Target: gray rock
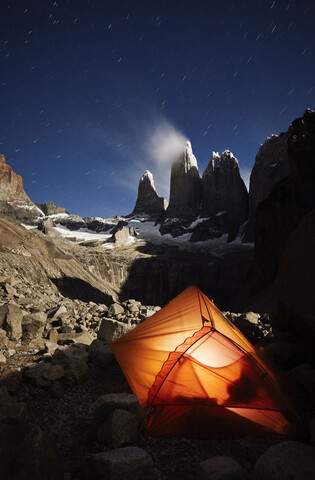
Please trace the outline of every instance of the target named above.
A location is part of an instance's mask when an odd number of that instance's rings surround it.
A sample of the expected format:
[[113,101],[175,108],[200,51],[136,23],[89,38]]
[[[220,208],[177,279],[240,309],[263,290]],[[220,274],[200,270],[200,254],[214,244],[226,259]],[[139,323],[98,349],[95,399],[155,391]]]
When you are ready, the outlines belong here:
[[85,459],[83,463],[83,468],[86,480],[94,479],[92,480],[118,480],[131,478],[134,480],[147,480],[150,476],[150,471],[152,468],[153,463],[151,457],[143,450],[137,447],[129,446],[130,447],[119,448],[108,452],[98,453],[90,456]]
[[46,324],[47,318],[46,314],[43,312],[33,313],[28,315],[24,315],[22,319],[22,341],[29,343],[33,339],[42,335]]
[[245,185],[240,175],[238,162],[231,152],[225,150],[221,156],[217,153],[213,152],[208,165],[202,176],[202,204],[201,211],[203,216],[216,215],[226,211],[228,229],[227,230],[230,235],[230,239],[235,238],[241,225],[248,219],[248,193]]
[[115,362],[115,357],[109,346],[103,341],[96,339],[91,344],[88,351],[89,361],[96,366],[106,366],[111,364]]
[[37,206],[46,216],[58,214],[62,213],[69,214],[69,213],[65,208],[57,206],[52,202],[51,201],[43,204],[36,204]]
[[140,408],[139,404],[138,399],[134,394],[124,393],[119,393],[115,394],[107,394],[99,398],[93,403],[92,407],[93,417],[96,423],[101,423],[107,416],[111,412],[117,409],[121,409],[126,410],[130,412],[138,414]]
[[271,447],[260,457],[255,466],[253,480],[309,480],[314,478],[315,466],[315,448],[307,444],[293,441],[286,441]]
[[82,382],[85,378],[88,373],[88,365],[87,367],[88,354],[86,350],[77,346],[73,346],[63,350],[57,349],[54,354],[52,360],[53,364],[57,366],[61,366],[64,370],[64,375],[62,380],[68,384],[77,384]]
[[117,409],[107,415],[103,424],[99,427],[97,435],[99,440],[104,443],[109,447],[116,448],[131,444],[136,443],[138,434],[139,422],[135,414],[121,409]]
[[0,327],[3,327],[6,332],[9,339],[15,341],[19,341],[22,336],[22,321],[23,313],[21,309],[17,305],[9,304],[4,304],[0,309]]
[[225,456],[215,456],[204,461],[200,463],[201,472],[203,473],[203,477],[209,480],[243,480],[247,477],[247,473],[245,469],[238,464],[233,458]]
[[122,314],[124,313],[124,309],[120,304],[116,303],[112,304],[111,304],[109,308],[108,313],[112,315],[117,315]]
[[172,164],[170,187],[170,198],[169,205],[164,215],[166,218],[191,217],[196,217],[199,211],[201,199],[201,180],[199,174],[197,160],[193,154],[190,142],[187,142],[186,146],[182,155]]
[[56,365],[43,362],[32,364],[26,367],[23,372],[24,378],[28,381],[34,385],[38,387],[46,387],[50,385],[54,381],[63,377],[65,373],[65,371],[63,367],[59,365]]
[[162,197],[159,197],[155,187],[152,173],[147,170],[140,179],[138,189],[138,194],[136,204],[133,210],[132,215],[142,215],[152,217],[158,217],[164,212],[167,207],[167,200]]
[[109,343],[125,334],[132,328],[130,325],[114,320],[106,318],[103,318],[97,335],[99,340],[102,340]]

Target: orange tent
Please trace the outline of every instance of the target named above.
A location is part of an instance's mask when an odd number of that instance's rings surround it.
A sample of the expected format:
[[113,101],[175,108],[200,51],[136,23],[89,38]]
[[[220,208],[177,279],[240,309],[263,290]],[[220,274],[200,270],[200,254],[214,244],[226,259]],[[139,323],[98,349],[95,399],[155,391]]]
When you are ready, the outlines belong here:
[[216,437],[250,435],[274,435],[284,437],[291,435],[291,426],[287,418],[289,407],[274,376],[258,357],[254,348],[243,335],[216,307],[197,287],[190,286],[157,313],[123,336],[109,344],[117,359],[132,390],[137,396],[142,407],[154,412],[150,418],[146,428],[146,434],[150,436],[165,436]]

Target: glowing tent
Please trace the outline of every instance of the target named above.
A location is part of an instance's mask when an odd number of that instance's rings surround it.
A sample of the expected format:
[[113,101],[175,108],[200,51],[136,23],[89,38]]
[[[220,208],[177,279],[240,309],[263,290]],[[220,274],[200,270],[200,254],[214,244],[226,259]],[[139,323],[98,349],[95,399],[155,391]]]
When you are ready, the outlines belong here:
[[273,435],[286,437],[292,435],[291,426],[287,418],[289,407],[272,372],[262,363],[253,347],[242,334],[197,287],[190,286],[161,310],[122,337],[111,343],[110,346],[117,359],[132,390],[137,396],[142,407],[154,412],[151,417],[146,428],[146,434],[150,436],[171,436],[210,437],[252,435]]

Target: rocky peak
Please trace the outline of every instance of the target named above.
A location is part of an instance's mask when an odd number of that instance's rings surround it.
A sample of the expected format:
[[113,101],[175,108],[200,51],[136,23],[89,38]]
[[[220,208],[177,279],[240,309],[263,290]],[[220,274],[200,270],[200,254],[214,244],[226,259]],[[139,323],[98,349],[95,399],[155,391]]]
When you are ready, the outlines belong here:
[[177,217],[193,217],[197,215],[199,211],[201,199],[201,181],[198,170],[197,160],[192,151],[191,143],[187,141],[183,154],[173,163],[171,172],[170,193],[170,200],[166,215],[168,218]]
[[6,164],[4,155],[0,155],[0,200],[7,202],[16,202],[26,204],[33,204],[23,189],[23,184],[22,177],[16,174],[10,166]]
[[301,171],[304,168],[308,169],[314,162],[314,145],[313,141],[315,129],[315,112],[308,108],[304,113],[303,117],[294,120],[286,132],[278,135],[273,135],[262,144],[256,157],[250,178],[249,199],[249,219],[244,233],[243,242],[254,241],[256,219],[256,211],[259,206],[273,191],[278,183],[291,174],[293,170]]
[[156,217],[160,216],[165,210],[167,206],[167,201],[163,197],[159,197],[156,190],[152,173],[149,171],[147,169],[140,179],[138,189],[138,195],[136,203],[132,215],[137,214]]
[[51,201],[43,204],[37,204],[37,206],[46,216],[58,214],[62,213],[69,214],[69,213],[65,208],[57,206],[52,202]]
[[231,152],[227,150],[220,155],[216,152],[212,152],[209,163],[202,177],[202,206],[201,211],[204,216],[222,214],[223,211],[227,217],[227,221],[229,233],[233,236],[237,234],[239,227],[247,220],[248,214],[248,192],[239,172],[239,165],[237,160]]

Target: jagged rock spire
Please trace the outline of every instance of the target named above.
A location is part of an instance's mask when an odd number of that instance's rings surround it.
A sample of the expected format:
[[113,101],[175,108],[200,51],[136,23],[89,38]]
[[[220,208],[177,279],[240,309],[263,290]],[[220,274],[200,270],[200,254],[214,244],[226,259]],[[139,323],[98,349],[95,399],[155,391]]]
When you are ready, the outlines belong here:
[[197,215],[200,207],[201,197],[201,181],[198,170],[197,160],[192,151],[191,143],[188,140],[183,154],[172,164],[170,187],[170,200],[168,208],[166,212],[168,218],[185,216],[188,217]]
[[167,200],[162,197],[159,197],[156,190],[152,173],[149,171],[147,169],[140,179],[138,189],[138,194],[136,204],[133,210],[132,214],[145,215],[156,217],[162,214],[165,210],[167,206]]
[[203,215],[214,215],[225,212],[230,231],[233,230],[236,234],[239,228],[248,218],[248,192],[239,172],[239,165],[237,160],[230,151],[226,150],[220,156],[219,153],[212,152],[209,163],[202,177],[202,206],[201,210]]

